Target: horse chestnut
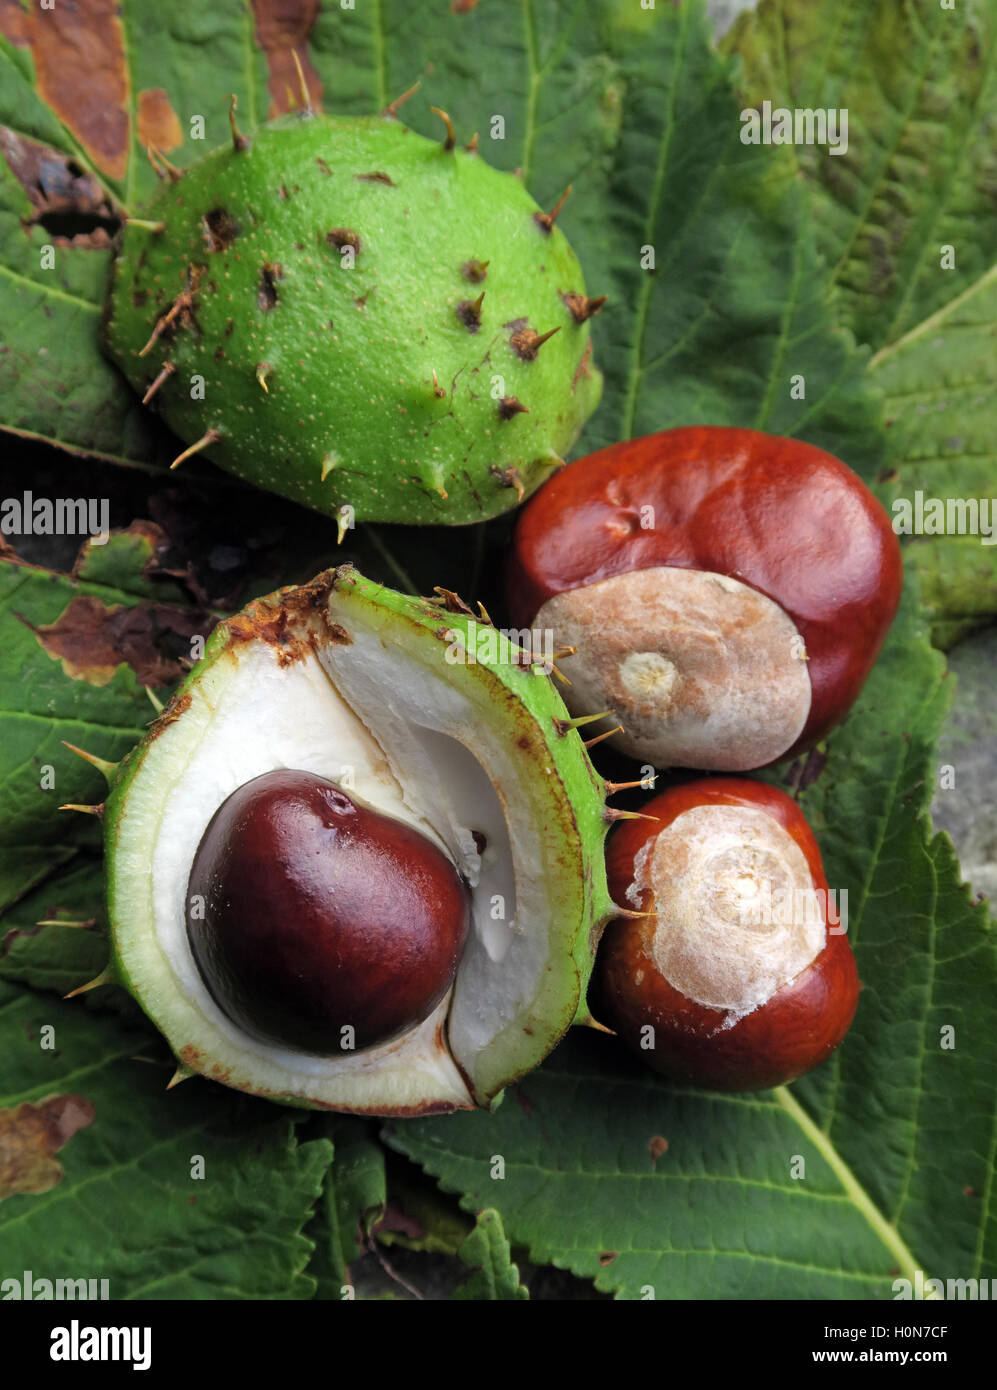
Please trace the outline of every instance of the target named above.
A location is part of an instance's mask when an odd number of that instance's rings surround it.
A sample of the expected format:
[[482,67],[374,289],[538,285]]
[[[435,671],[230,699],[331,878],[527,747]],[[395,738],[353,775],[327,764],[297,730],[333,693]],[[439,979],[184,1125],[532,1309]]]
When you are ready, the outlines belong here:
[[552,631],[557,645],[576,647],[578,655],[561,662],[570,681],[563,698],[575,715],[612,709],[625,728],[615,741],[624,752],[657,765],[740,771],[767,765],[818,742],[848,712],[875,661],[898,605],[902,579],[899,544],[886,513],[858,477],[836,458],[809,444],[744,429],[699,427],[670,430],[605,448],[571,465],[546,483],[521,513],[515,535],[509,585],[515,623]]
[[215,1001],[231,1019],[257,1038],[328,1057],[347,1047],[360,1050],[387,1041],[426,1018],[450,989],[469,929],[469,891],[447,856],[416,829],[355,802],[333,782],[304,771],[276,770],[247,782],[224,801],[209,823],[192,862],[187,895],[187,932],[196,962]]
[[700,779],[668,790],[647,803],[646,814],[657,818],[626,821],[611,836],[606,856],[611,893],[619,906],[644,912],[611,923],[600,944],[592,996],[593,1011],[655,1069],[676,1080],[718,1090],[761,1089],[785,1083],[819,1065],[843,1039],[855,1014],[859,985],[853,953],[841,927],[828,912],[828,889],[816,841],[796,803],[778,789],[743,778]]

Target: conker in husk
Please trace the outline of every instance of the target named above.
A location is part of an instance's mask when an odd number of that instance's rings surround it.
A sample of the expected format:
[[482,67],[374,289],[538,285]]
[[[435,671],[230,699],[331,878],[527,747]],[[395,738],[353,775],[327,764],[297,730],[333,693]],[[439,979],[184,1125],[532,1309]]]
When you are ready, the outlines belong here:
[[207,826],[192,864],[187,895],[187,931],[195,959],[214,1000],[229,1017],[248,1032],[273,1043],[322,1056],[342,1055],[342,1048],[366,1049],[390,1040],[427,1018],[451,987],[469,929],[469,890],[448,857],[417,829],[357,802],[332,781],[301,770],[277,770],[248,781],[222,803]]
[[656,765],[744,772],[795,754],[823,738],[848,712],[875,661],[897,609],[902,581],[899,545],[886,512],[856,474],[829,453],[803,442],[744,429],[695,427],[670,430],[608,447],[574,463],[546,483],[519,515],[510,564],[508,596],[516,625],[551,630],[556,644],[578,650],[559,662],[570,681],[563,698],[576,716],[612,709],[624,729],[613,741],[627,754]]
[[853,953],[843,930],[844,914],[828,912],[828,889],[817,843],[797,804],[780,790],[748,779],[712,778],[685,783],[651,799],[643,809],[653,820],[629,820],[615,830],[606,849],[610,890],[618,906],[647,915],[616,919],[607,929],[600,944],[590,1000],[595,1017],[612,1028],[649,1066],[680,1082],[726,1091],[761,1089],[785,1083],[819,1065],[842,1042],[856,1010],[859,985]]

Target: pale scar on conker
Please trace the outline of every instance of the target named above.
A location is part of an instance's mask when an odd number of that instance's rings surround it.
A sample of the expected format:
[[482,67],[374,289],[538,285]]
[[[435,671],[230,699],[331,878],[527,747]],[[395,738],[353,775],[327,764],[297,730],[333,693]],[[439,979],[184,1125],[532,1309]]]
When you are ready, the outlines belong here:
[[838,912],[833,910],[817,843],[796,803],[778,789],[745,779],[717,777],[681,784],[649,800],[642,809],[648,819],[630,820],[615,830],[606,850],[610,887],[618,906],[640,914],[612,922],[602,939],[591,994],[594,1013],[649,1065],[674,1080],[718,1090],[760,1089],[785,1083],[819,1065],[842,1042],[855,1013],[859,988],[855,961]]

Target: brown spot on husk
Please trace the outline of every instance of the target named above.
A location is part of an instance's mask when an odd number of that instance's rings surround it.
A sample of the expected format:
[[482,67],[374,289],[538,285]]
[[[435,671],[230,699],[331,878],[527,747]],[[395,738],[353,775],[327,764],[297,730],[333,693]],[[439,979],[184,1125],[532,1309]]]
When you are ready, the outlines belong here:
[[353,641],[350,635],[341,625],[330,622],[328,614],[328,597],[335,581],[335,572],[326,572],[307,584],[285,592],[277,603],[267,599],[257,600],[225,624],[227,635],[231,641],[246,642],[260,640],[275,648],[280,666],[286,667],[306,658],[321,647],[330,643],[341,645]]
[[434,586],[434,596],[426,599],[425,601],[452,613],[460,613],[471,617],[475,616],[471,607],[454,591],[438,586]]
[[521,321],[523,326],[514,328],[509,340],[511,348],[522,361],[534,361],[542,345],[559,331],[561,327],[556,327],[543,334],[539,334],[528,326],[527,321]]
[[586,344],[572,379],[572,385],[571,389],[573,394],[580,380],[590,376],[590,365],[592,354],[592,344],[590,340]]
[[[422,1102],[406,1106],[385,1107],[381,1104],[373,1104],[366,1106],[358,1104],[351,1106],[350,1113],[358,1116],[365,1115],[379,1119],[401,1119],[420,1118],[476,1109],[471,1100],[464,1102],[440,1101]],[[338,1111],[341,1107],[335,1103],[322,1101],[309,1097],[309,1107],[321,1110]],[[255,1094],[267,1094],[260,1091]]]
[[208,250],[214,253],[223,251],[231,245],[238,235],[238,227],[235,221],[225,209],[219,207],[211,210],[204,215],[203,221],[205,240]]
[[534,213],[534,219],[545,233],[550,234],[563,207],[571,191],[571,185],[568,185],[558,201],[551,211],[547,213],[541,211]]
[[517,500],[521,502],[525,494],[525,489],[522,477],[518,469],[513,466],[502,468],[493,464],[489,469],[490,475],[496,479],[502,487],[513,487],[517,493]]
[[188,691],[173,695],[164,710],[150,726],[149,739],[157,737],[167,727],[174,722],[188,709],[192,702],[192,694]]
[[477,333],[481,326],[481,316],[484,292],[474,301],[467,300],[461,301],[455,311],[457,319],[472,333]]
[[381,171],[375,171],[370,173],[360,174],[354,176],[358,181],[377,182],[392,187],[396,186],[394,182],[389,175]]
[[343,228],[332,228],[326,234],[326,240],[328,244],[340,250],[345,246],[350,246],[358,254],[362,248],[359,236],[351,230]]
[[258,296],[258,303],[260,308],[265,311],[270,311],[275,308],[278,302],[277,283],[283,276],[282,266],[265,261],[261,269]]
[[187,286],[176,298],[167,311],[158,317],[148,341],[137,355],[144,357],[161,338],[167,343],[173,340],[179,330],[189,330],[197,327],[195,304],[205,266],[193,265],[188,268]]

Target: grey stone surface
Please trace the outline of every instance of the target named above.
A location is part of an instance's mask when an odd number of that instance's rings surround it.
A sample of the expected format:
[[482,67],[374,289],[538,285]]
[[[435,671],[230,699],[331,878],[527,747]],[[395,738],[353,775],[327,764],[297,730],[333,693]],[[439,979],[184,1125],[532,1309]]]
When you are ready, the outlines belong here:
[[[957,680],[954,702],[938,746],[938,783],[931,809],[936,828],[949,832],[960,858],[963,875],[977,893],[990,897],[992,912],[997,901],[997,626],[990,627],[958,644],[949,655],[950,678]],[[942,775],[947,767],[952,769],[950,778]],[[952,782],[950,788],[942,785],[947,780]]]

